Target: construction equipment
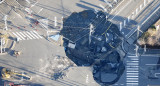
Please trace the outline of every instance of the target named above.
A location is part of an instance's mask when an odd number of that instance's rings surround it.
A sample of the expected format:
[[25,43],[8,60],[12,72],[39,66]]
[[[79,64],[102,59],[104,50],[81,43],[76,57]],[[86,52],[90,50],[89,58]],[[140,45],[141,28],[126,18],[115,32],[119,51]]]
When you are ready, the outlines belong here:
[[17,56],[21,54],[21,52],[19,51],[14,51],[14,55]]
[[8,68],[3,68],[1,71],[2,78],[6,80],[31,80],[31,77],[23,73],[19,72],[17,72]]
[[3,68],[1,72],[3,78],[10,78],[13,73],[10,69],[4,68]]

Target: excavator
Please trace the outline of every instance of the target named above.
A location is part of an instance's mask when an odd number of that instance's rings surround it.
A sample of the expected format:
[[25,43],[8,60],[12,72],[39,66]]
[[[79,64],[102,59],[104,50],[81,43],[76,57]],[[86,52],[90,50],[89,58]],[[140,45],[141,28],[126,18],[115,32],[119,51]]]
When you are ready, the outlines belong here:
[[24,73],[17,72],[8,68],[2,68],[1,73],[2,79],[7,80],[11,80],[9,81],[16,80],[31,80],[32,78]]

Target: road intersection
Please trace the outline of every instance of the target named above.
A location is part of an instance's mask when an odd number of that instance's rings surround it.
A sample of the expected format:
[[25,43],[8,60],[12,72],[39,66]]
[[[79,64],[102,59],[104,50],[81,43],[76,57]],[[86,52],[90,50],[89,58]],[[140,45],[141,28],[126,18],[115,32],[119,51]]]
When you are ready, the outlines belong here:
[[[13,68],[18,70],[27,72],[35,77],[34,78],[35,81],[31,82],[34,84],[34,82],[44,85],[51,86],[55,85],[60,86],[68,86],[72,85],[87,86],[99,86],[93,79],[91,73],[90,68],[85,68],[81,67],[77,68],[70,68],[68,75],[72,75],[74,76],[69,78],[65,77],[63,81],[53,81],[48,74],[44,74],[41,72],[39,70],[41,62],[39,59],[48,58],[57,55],[65,56],[65,52],[63,47],[55,45],[47,40],[47,30],[50,31],[54,30],[59,32],[62,25],[62,20],[73,12],[78,12],[84,10],[101,10],[105,11],[111,9],[109,13],[106,12],[108,20],[115,24],[119,27],[120,32],[124,35],[124,41],[122,44],[122,49],[127,52],[124,63],[126,63],[126,70],[123,74],[118,82],[112,86],[140,86],[155,85],[159,85],[158,80],[152,81],[148,79],[148,74],[152,72],[155,77],[159,76],[159,72],[153,70],[159,58],[159,55],[143,53],[140,53],[145,51],[139,48],[137,54],[135,50],[133,50],[137,47],[133,44],[137,39],[137,28],[139,24],[142,31],[145,32],[147,28],[151,25],[156,21],[155,19],[159,18],[160,8],[160,0],[118,0],[120,2],[112,8],[102,0],[92,1],[94,0],[48,0],[44,2],[43,0],[36,0],[36,2],[33,1],[30,9],[32,12],[28,15],[29,19],[24,19],[18,18],[13,19],[16,26],[8,25],[9,32],[8,33],[12,36],[21,40],[16,45],[14,49],[23,52],[22,55],[17,58],[19,59],[13,57],[9,55],[0,56],[0,64],[6,67]],[[33,22],[32,19],[34,20],[47,19],[48,21],[48,29],[44,28],[43,25],[37,25],[37,26],[32,23],[32,26],[28,25],[28,22]],[[143,77],[143,73],[150,68],[151,72],[150,72]],[[44,82],[40,80],[36,79],[38,77],[43,78]],[[80,79],[74,80],[77,76]],[[23,41],[27,39],[29,41]],[[154,51],[150,50],[148,51],[154,52]],[[78,72],[86,70],[84,72]],[[159,53],[158,50],[156,52]],[[27,12],[22,12],[25,13]],[[138,57],[137,55],[138,52]]]

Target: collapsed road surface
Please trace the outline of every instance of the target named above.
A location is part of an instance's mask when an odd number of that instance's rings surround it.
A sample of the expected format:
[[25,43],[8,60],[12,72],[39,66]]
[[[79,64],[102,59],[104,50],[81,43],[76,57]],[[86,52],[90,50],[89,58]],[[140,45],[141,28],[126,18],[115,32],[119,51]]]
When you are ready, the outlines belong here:
[[[63,27],[60,33],[63,37],[64,44],[63,45],[65,49],[66,54],[76,65],[81,66],[93,66],[93,76],[96,81],[100,84],[103,85],[107,85],[114,84],[119,78],[122,74],[125,68],[124,69],[123,61],[124,55],[122,55],[123,50],[122,52],[120,45],[121,43],[123,38],[119,31],[117,26],[111,22],[107,20],[106,14],[104,12],[100,11],[99,12],[95,12],[91,10],[87,10],[77,13],[76,12],[72,13],[69,17],[63,19]],[[111,79],[112,75],[115,75],[115,77]],[[110,75],[106,77],[105,75]]]

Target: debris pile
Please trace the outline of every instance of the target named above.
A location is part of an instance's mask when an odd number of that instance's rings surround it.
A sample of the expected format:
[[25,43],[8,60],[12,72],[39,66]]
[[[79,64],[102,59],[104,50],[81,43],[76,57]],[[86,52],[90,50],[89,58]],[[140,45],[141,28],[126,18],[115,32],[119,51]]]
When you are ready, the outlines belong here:
[[53,57],[55,58],[49,58],[45,60],[41,60],[42,68],[41,66],[40,71],[46,74],[51,76],[51,79],[56,80],[62,78],[66,75],[67,69],[71,67],[76,66],[73,62],[68,59],[69,58],[58,56]]

